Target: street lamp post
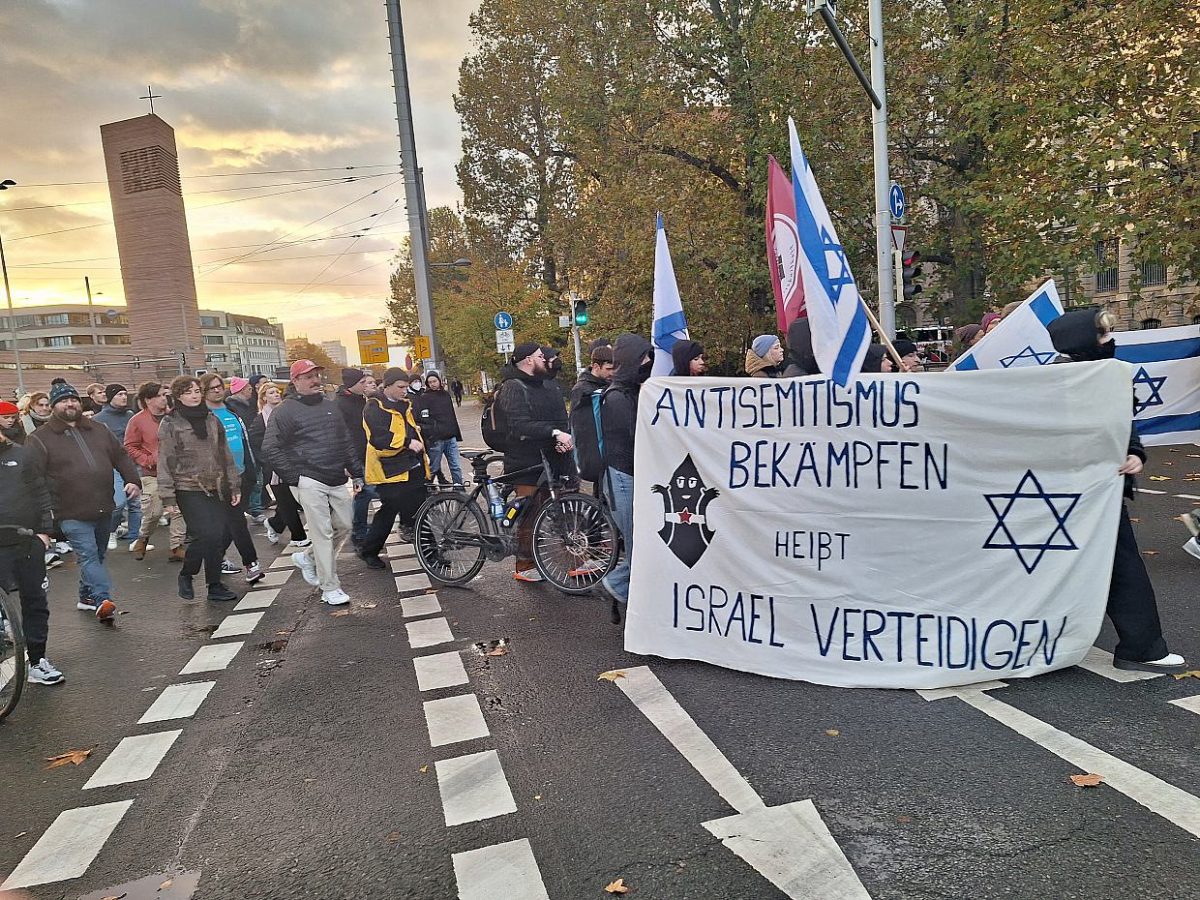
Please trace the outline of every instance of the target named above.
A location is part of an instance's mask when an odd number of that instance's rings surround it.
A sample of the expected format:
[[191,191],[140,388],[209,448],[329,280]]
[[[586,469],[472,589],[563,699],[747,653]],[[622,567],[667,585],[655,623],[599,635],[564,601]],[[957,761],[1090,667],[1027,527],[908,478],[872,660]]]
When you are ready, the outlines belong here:
[[[18,385],[18,396],[23,395],[25,391],[22,366],[21,362],[15,323],[15,316],[9,279],[3,247],[2,238],[0,236],[0,270],[2,270],[7,302],[10,339],[11,339]],[[16,182],[10,179],[0,180],[0,190],[6,190],[10,187],[15,186]]]

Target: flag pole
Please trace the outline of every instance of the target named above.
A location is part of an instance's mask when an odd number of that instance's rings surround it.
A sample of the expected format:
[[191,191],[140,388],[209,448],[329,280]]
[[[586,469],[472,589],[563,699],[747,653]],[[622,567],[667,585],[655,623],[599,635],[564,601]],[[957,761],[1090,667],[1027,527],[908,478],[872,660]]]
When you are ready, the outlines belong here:
[[891,339],[884,330],[880,322],[871,310],[867,303],[859,298],[862,306],[881,342],[897,365],[897,371],[903,371],[903,365],[901,358],[893,344]]

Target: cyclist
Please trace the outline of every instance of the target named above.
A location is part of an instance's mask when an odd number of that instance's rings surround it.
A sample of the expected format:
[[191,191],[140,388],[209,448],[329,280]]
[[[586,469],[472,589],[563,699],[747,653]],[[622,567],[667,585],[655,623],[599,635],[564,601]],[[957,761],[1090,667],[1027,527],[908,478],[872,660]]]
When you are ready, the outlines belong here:
[[[45,550],[50,546],[50,534],[54,531],[51,498],[44,479],[29,466],[27,450],[0,432],[0,524],[8,527],[0,529],[0,588],[10,591],[15,587],[20,597],[29,664],[28,681],[48,685],[61,683],[66,678],[45,655],[48,634],[49,614],[46,590]],[[18,535],[16,527],[36,532],[36,538]]]

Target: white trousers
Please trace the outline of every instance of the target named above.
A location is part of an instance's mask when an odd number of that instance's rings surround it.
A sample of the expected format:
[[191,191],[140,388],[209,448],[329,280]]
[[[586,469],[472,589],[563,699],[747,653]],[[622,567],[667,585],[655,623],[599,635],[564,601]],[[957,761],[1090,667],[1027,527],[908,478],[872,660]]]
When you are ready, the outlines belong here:
[[329,486],[305,476],[301,476],[295,492],[296,498],[306,517],[305,527],[312,544],[304,552],[315,564],[321,590],[325,592],[338,590],[340,586],[336,565],[339,552],[352,531],[353,499],[347,483],[337,486]]

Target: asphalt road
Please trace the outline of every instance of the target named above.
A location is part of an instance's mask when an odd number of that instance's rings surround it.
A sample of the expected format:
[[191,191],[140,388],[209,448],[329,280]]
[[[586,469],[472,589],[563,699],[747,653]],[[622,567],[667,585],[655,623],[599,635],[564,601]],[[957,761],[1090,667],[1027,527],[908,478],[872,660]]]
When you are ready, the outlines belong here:
[[[491,564],[468,588],[436,591],[437,601],[402,602],[427,593],[417,586],[399,592],[390,572],[370,571],[348,554],[341,563],[353,604],[348,615],[335,615],[297,575],[289,577],[248,636],[213,637],[232,605],[180,602],[161,549],[139,564],[122,548],[112,564],[125,613],[108,629],[73,608],[74,567],[52,573],[52,658],[68,675],[62,687],[31,686],[15,716],[0,726],[0,879],[16,868],[64,811],[132,802],[108,834],[84,833],[96,856],[79,876],[25,888],[27,897],[370,898],[512,897],[605,898],[605,887],[620,877],[634,898],[772,898],[786,896],[702,827],[735,811],[614,683],[596,680],[600,672],[646,666],[768,807],[810,799],[870,896],[879,900],[926,898],[1105,898],[1169,900],[1200,897],[1200,839],[1185,829],[1187,809],[1152,811],[1113,787],[1077,788],[1069,779],[1079,768],[956,697],[930,701],[911,691],[842,690],[627,654],[604,602],[511,582],[509,565]],[[988,694],[1193,796],[1200,796],[1200,715],[1168,701],[1200,695],[1200,680],[1163,678],[1124,683],[1073,667]],[[1154,451],[1147,490],[1132,507],[1172,647],[1200,665],[1200,616],[1193,585],[1200,562],[1180,551],[1187,533],[1172,517],[1193,505],[1185,475],[1200,470],[1200,450]],[[182,731],[143,780],[84,788],[123,738]],[[137,724],[168,685],[215,682],[194,716]],[[198,649],[240,642],[245,644],[224,670],[179,676]],[[445,688],[416,673],[413,659],[436,655],[450,668]],[[93,746],[82,765],[47,769],[46,756]],[[416,648],[440,617],[450,631],[440,643]],[[394,545],[394,566],[406,572],[406,549]],[[1107,626],[1096,645],[1111,650],[1114,640]],[[462,759],[475,775],[451,777]],[[266,564],[276,552],[258,535]],[[66,842],[56,864],[79,852]]]

